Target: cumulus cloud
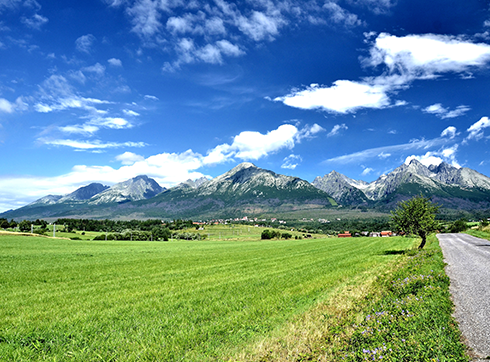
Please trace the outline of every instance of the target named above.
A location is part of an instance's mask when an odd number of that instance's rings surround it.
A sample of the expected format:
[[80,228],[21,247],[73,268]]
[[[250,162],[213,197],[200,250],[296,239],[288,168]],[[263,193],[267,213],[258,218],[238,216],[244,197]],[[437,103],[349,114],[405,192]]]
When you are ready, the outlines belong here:
[[277,36],[281,27],[286,24],[286,20],[277,13],[272,16],[259,11],[253,11],[250,17],[240,16],[238,17],[237,22],[238,29],[251,38],[256,41],[260,41],[265,39],[269,40],[273,40],[275,36]]
[[120,67],[122,66],[122,61],[120,59],[112,58],[108,60],[108,62],[111,66]]
[[279,126],[277,130],[269,131],[266,135],[259,132],[245,131],[235,136],[231,145],[227,144],[220,145],[211,150],[204,159],[205,164],[221,163],[233,159],[233,157],[239,158],[243,160],[256,160],[269,154],[276,152],[281,149],[286,148],[292,149],[294,147],[295,137],[298,133],[298,130],[295,126],[286,124]]
[[116,160],[120,162],[124,165],[131,165],[135,163],[136,162],[145,160],[144,159],[144,157],[140,155],[130,152],[124,152],[124,153],[117,156],[116,155]]
[[370,52],[370,57],[364,61],[371,66],[386,65],[390,71],[409,75],[415,78],[431,78],[441,73],[450,72],[464,72],[473,67],[480,67],[490,62],[490,45],[482,43],[472,43],[461,37],[431,34],[411,35],[400,37],[381,32],[377,37]]
[[389,104],[389,99],[386,93],[386,89],[383,85],[370,84],[366,82],[356,82],[345,80],[339,80],[334,82],[332,86],[329,87],[313,84],[302,90],[293,90],[289,95],[275,98],[274,101],[279,101],[289,106],[302,109],[307,109],[311,110],[318,109],[330,112],[346,114],[345,113],[353,112],[361,108],[370,108],[377,109],[385,107]]
[[14,104],[10,103],[9,101],[3,98],[0,98],[0,111],[3,112],[7,113],[11,113],[13,112],[15,108]]
[[28,105],[24,102],[23,97],[18,97],[13,104],[12,102],[11,102],[3,98],[0,98],[0,112],[8,113],[12,113],[15,111],[19,111],[26,110]]
[[296,126],[289,124],[285,124],[280,126],[275,130],[270,131],[265,134],[258,132],[246,131],[242,132],[233,138],[232,144],[222,144],[209,151],[203,161],[204,164],[212,164],[221,163],[238,158],[242,160],[257,160],[284,149],[291,149],[303,139],[310,139],[316,134],[325,130],[316,124],[312,126],[307,125],[303,128],[299,130]]
[[336,124],[332,129],[327,135],[327,137],[330,137],[338,135],[342,130],[346,130],[349,128],[344,124]]
[[409,164],[411,160],[416,159],[424,165],[428,167],[428,166],[433,165],[437,166],[443,162],[450,164],[455,167],[459,168],[461,167],[459,163],[456,159],[456,153],[458,148],[457,144],[450,147],[441,149],[437,151],[429,151],[422,155],[413,155],[406,157],[405,164]]
[[471,109],[467,106],[463,105],[458,106],[457,108],[453,110],[449,110],[448,108],[444,108],[441,103],[438,103],[431,105],[423,109],[423,112],[436,115],[437,116],[442,119],[455,118],[463,115]]
[[[366,36],[366,43],[370,45],[370,56],[362,60],[363,65],[373,67],[382,66],[383,74],[376,77],[367,77],[359,81],[343,80],[337,80],[330,86],[321,86],[317,84],[313,84],[303,89],[293,89],[290,94],[273,99],[292,107],[311,110],[317,109],[334,113],[352,113],[364,108],[379,109],[393,106],[401,106],[407,104],[404,100],[391,101],[390,97],[400,90],[408,88],[413,81],[419,79],[433,79],[444,73],[457,73],[464,74],[476,68],[482,67],[490,62],[490,45],[482,43],[473,43],[461,37],[431,34],[413,35],[399,37],[382,32],[371,41],[376,34],[369,32]],[[432,113],[442,118],[454,118],[462,115],[471,109],[462,105],[453,110],[446,109],[440,104],[435,104],[424,109],[425,112]]]
[[101,63],[97,63],[92,66],[82,68],[83,71],[92,73],[96,74],[100,76],[104,74],[106,67],[100,64]]
[[93,44],[96,39],[92,34],[88,34],[80,37],[76,40],[75,44],[78,51],[86,53],[90,53]]
[[157,33],[162,26],[160,22],[161,15],[158,2],[150,0],[137,0],[133,5],[127,9],[127,13],[131,18],[132,25],[133,23],[132,31],[139,35],[143,37],[149,37]]
[[477,141],[484,137],[484,129],[490,127],[490,121],[488,117],[483,117],[478,121],[476,122],[467,129],[467,132],[469,132],[469,134],[465,140],[469,140],[473,139]]

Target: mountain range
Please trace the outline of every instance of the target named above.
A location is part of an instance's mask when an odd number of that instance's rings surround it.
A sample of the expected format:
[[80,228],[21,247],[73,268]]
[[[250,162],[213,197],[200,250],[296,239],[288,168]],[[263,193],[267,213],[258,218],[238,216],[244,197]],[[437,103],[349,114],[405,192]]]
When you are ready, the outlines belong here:
[[478,210],[490,209],[490,178],[468,168],[457,168],[445,163],[427,167],[415,159],[370,183],[352,179],[335,171],[317,178],[311,183],[296,177],[277,174],[272,171],[259,168],[246,161],[224,174],[212,179],[203,178],[187,181],[169,189],[163,188],[154,180],[146,176],[138,176],[110,187],[97,183],[82,187],[67,195],[49,195],[21,208],[3,213],[0,217],[19,219],[51,219],[63,217],[82,218],[140,219],[149,218],[219,218],[269,214],[276,212],[285,213],[295,211],[343,207],[365,207],[386,211],[394,208],[398,202],[420,194],[426,195],[445,209]]
[[420,194],[430,197],[432,201],[448,209],[477,210],[490,208],[490,178],[468,168],[458,168],[443,162],[438,165],[431,165],[427,167],[414,158],[408,163],[403,164],[388,174],[380,176],[377,180],[370,183],[351,179],[334,171],[322,177],[318,177],[312,182],[316,187],[328,193],[339,203],[345,205],[365,205],[392,210],[398,202]]

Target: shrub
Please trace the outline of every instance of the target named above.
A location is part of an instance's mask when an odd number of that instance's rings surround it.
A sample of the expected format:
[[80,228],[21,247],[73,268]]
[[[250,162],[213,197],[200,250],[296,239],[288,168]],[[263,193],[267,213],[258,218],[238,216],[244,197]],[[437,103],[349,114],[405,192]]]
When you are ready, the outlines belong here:
[[263,240],[267,240],[272,238],[271,235],[270,231],[268,229],[264,230],[261,234],[261,239]]

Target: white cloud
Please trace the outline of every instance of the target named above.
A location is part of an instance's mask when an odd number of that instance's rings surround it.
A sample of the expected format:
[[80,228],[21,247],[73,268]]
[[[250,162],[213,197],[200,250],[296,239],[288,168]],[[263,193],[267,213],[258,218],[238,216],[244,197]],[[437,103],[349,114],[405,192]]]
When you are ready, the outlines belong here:
[[490,121],[488,117],[482,117],[481,119],[472,125],[466,131],[470,133],[469,134],[466,139],[468,140],[472,139],[479,140],[483,137],[483,129],[490,127]]
[[3,98],[0,98],[0,111],[2,112],[9,113],[13,113],[13,112],[15,108],[14,104]]
[[147,37],[151,36],[155,34],[159,31],[162,26],[160,22],[161,15],[159,11],[159,6],[158,1],[146,0],[137,0],[132,7],[128,8],[127,11],[128,15],[130,15],[133,26],[132,31],[139,35],[143,37]]
[[286,124],[278,127],[278,129],[271,131],[264,135],[258,132],[245,131],[234,137],[232,145],[225,144],[217,146],[215,149],[211,150],[205,158],[203,163],[213,163],[222,162],[236,157],[245,160],[256,160],[267,155],[278,151],[283,148],[288,148],[290,149],[294,147],[294,139],[298,132],[298,130],[295,126]]
[[12,113],[15,111],[22,111],[27,109],[27,105],[24,101],[23,97],[18,97],[15,101],[14,103],[10,102],[4,98],[0,98],[0,112],[8,113]]
[[157,101],[160,99],[155,96],[151,95],[145,95],[144,98],[148,100],[152,100]]
[[267,40],[273,40],[275,36],[277,36],[281,27],[287,23],[280,15],[276,13],[276,16],[270,16],[262,12],[257,11],[253,11],[251,17],[239,16],[237,20],[237,25],[240,31],[256,41]]
[[194,40],[189,38],[182,38],[176,45],[175,50],[178,55],[178,59],[171,64],[166,62],[162,70],[172,72],[180,68],[181,64],[187,64],[201,62],[212,64],[223,64],[223,56],[236,57],[246,54],[238,46],[233,44],[227,40],[221,40],[217,41],[213,44],[207,44],[202,47],[196,46]]
[[342,130],[346,130],[349,128],[344,124],[340,124],[342,125],[336,124],[332,129],[327,135],[327,137],[330,137],[338,135]]
[[116,156],[116,160],[121,162],[124,165],[131,165],[135,163],[136,162],[145,160],[144,159],[144,157],[131,152],[124,152],[123,154]]
[[385,153],[387,152],[382,151],[377,157],[381,159],[385,159],[391,157],[391,154],[389,153]]
[[90,120],[89,124],[91,124],[99,126],[106,128],[115,129],[123,129],[132,128],[133,126],[132,124],[123,118],[119,117],[107,117],[103,118],[97,118]]
[[96,126],[88,124],[84,124],[82,125],[76,124],[78,125],[72,125],[59,127],[59,130],[65,133],[71,134],[75,134],[92,135],[97,132],[98,132],[100,128]]
[[227,40],[221,40],[216,42],[216,44],[223,54],[224,53],[225,55],[237,57],[242,55],[245,53],[238,46],[231,43]]
[[242,132],[233,138],[232,144],[221,144],[209,151],[203,159],[203,164],[212,164],[221,163],[238,158],[244,160],[256,160],[277,152],[283,149],[292,149],[296,142],[301,142],[302,139],[314,137],[315,134],[325,130],[316,124],[311,127],[307,125],[301,130],[295,126],[290,124],[285,124],[265,134],[258,132],[246,131]]
[[125,109],[124,108],[123,113],[129,116],[134,116],[132,117],[140,116],[140,114],[132,110],[129,110]]
[[405,164],[409,164],[412,159],[416,159],[424,165],[428,167],[428,166],[433,165],[437,166],[443,162],[448,163],[455,167],[459,168],[461,167],[459,163],[456,159],[456,154],[458,147],[457,143],[451,147],[447,148],[443,148],[438,151],[429,151],[424,154],[419,156],[415,155],[408,156],[405,161]]
[[273,99],[276,101],[280,101],[289,106],[304,109],[319,109],[331,112],[347,114],[361,108],[372,108],[376,109],[383,108],[389,105],[389,99],[386,93],[385,87],[379,85],[343,80],[338,80],[330,87],[319,86],[318,84],[313,84],[303,90],[294,90],[288,95]]
[[128,147],[145,147],[147,144],[143,142],[121,142],[123,143],[113,142],[104,143],[100,140],[88,141],[75,140],[65,139],[55,139],[53,140],[44,138],[40,138],[39,141],[47,145],[58,146],[64,146],[74,148],[78,150],[95,150],[115,148]]
[[409,164],[413,159],[417,159],[419,161],[424,165],[428,167],[428,166],[432,165],[436,165],[436,166],[443,162],[443,160],[439,157],[433,156],[434,152],[427,152],[425,155],[419,156],[412,155],[407,157],[405,161],[405,164]]
[[38,14],[34,14],[31,18],[22,18],[22,22],[27,26],[31,28],[36,30],[40,30],[41,27],[49,21],[48,18]]
[[317,133],[323,132],[326,130],[325,129],[317,124],[313,124],[312,126],[306,125],[300,130],[299,131],[296,136],[295,139],[297,142],[301,142],[302,139],[310,139],[315,137]]
[[432,34],[410,35],[399,37],[382,32],[376,39],[371,51],[370,58],[365,60],[367,64],[374,66],[384,64],[393,72],[407,74],[415,78],[431,78],[440,73],[449,72],[466,72],[469,68],[484,66],[490,59],[490,45],[482,43],[473,43],[466,40],[462,37]]
[[281,168],[285,169],[289,169],[294,170],[302,160],[301,156],[292,154],[283,159],[283,163],[281,166]]
[[[475,68],[481,67],[490,62],[490,45],[470,42],[461,37],[428,34],[399,37],[384,33],[380,33],[371,44],[370,57],[363,60],[363,64],[374,67],[382,65],[388,69],[382,76],[365,78],[360,81],[340,80],[335,81],[330,87],[313,84],[305,89],[295,89],[288,95],[273,99],[292,107],[311,110],[318,109],[335,113],[351,113],[364,108],[379,109],[388,107],[392,105],[389,95],[399,90],[408,88],[411,82],[417,79],[432,79],[445,72],[460,73],[465,73]],[[463,115],[471,108],[462,105],[453,110],[443,108],[441,104],[434,104],[423,111],[435,114],[442,118],[453,118]],[[397,100],[393,105],[398,106],[406,105],[407,101]],[[366,38],[368,44],[375,34],[367,33]]]
[[176,34],[177,33],[183,33],[192,32],[194,28],[192,22],[192,21],[189,17],[185,18],[181,17],[170,17],[167,21],[166,26],[167,30],[168,30],[172,33]]
[[443,145],[449,141],[445,138],[436,138],[429,140],[414,140],[408,143],[397,145],[380,147],[368,149],[361,151],[328,159],[323,163],[359,163],[365,160],[380,157],[380,155],[391,155],[396,153],[398,154],[413,150],[425,150]]
[[78,51],[86,53],[90,53],[93,44],[96,39],[92,34],[88,34],[80,37],[76,40],[75,44]]
[[361,174],[362,176],[366,176],[375,170],[371,168],[365,168]]
[[449,110],[448,108],[444,108],[441,103],[437,103],[422,109],[426,113],[433,114],[441,118],[442,119],[455,118],[460,116],[463,115],[471,109],[467,106],[463,105],[458,106],[457,108],[453,110]]
[[441,137],[447,137],[451,139],[455,138],[456,135],[458,135],[457,130],[454,126],[450,126],[441,132]]
[[122,65],[122,61],[120,59],[112,58],[110,59],[108,59],[108,63],[113,66],[117,67],[121,67]]
[[335,2],[331,1],[324,4],[323,8],[330,12],[330,20],[334,23],[338,24],[342,24],[348,27],[359,26],[363,25],[363,22],[354,14],[349,12],[345,9],[341,7]]
[[95,65],[87,67],[84,67],[82,70],[86,72],[89,72],[94,73],[100,76],[104,74],[106,67],[100,64],[101,63],[96,63]]

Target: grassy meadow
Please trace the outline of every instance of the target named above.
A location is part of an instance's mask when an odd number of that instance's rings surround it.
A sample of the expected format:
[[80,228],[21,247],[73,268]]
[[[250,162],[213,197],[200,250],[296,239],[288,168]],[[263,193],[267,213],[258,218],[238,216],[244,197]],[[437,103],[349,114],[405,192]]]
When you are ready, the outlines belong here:
[[100,361],[119,360],[133,361],[137,360],[194,361],[227,359],[240,349],[263,339],[293,318],[334,295],[336,290],[347,285],[354,287],[387,266],[398,255],[390,251],[405,249],[413,245],[410,239],[383,238],[278,240],[259,241],[259,231],[247,227],[233,228],[209,230],[210,239],[203,241],[155,242],[87,241],[4,235],[0,235],[0,358],[13,361],[54,360]]
[[352,343],[356,330],[347,326],[360,322],[385,292],[382,275],[390,275],[407,261],[403,252],[418,242],[408,238],[322,238],[295,240],[259,240],[262,229],[243,226],[215,226],[202,230],[210,236],[204,241],[141,242],[74,240],[0,234],[0,361],[225,361],[336,360],[341,355],[353,360],[364,360],[362,352],[355,352],[361,347]]

